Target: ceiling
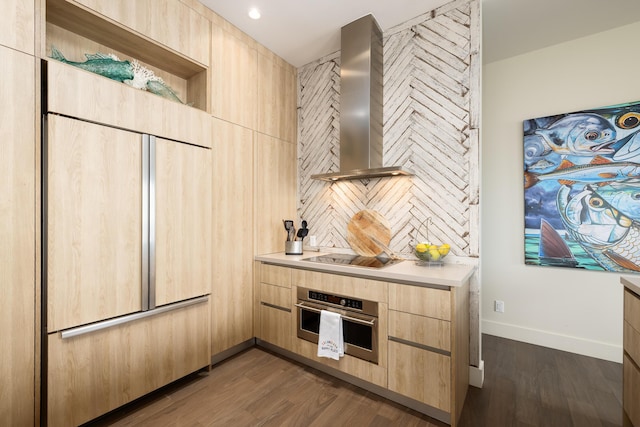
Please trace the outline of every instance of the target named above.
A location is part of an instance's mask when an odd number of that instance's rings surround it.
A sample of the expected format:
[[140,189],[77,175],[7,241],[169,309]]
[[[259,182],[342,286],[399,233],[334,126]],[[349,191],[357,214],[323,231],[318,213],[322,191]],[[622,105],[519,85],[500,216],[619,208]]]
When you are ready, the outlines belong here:
[[[340,49],[340,27],[369,13],[373,14],[384,32],[397,25],[446,4],[449,0],[286,0],[199,0],[204,4],[293,65],[299,67]],[[631,23],[640,21],[640,0],[481,0],[483,17],[483,62],[488,63]],[[257,7],[263,16],[258,20],[248,18],[248,10],[252,7]],[[636,41],[620,41],[634,46]],[[594,61],[590,57],[584,61]]]

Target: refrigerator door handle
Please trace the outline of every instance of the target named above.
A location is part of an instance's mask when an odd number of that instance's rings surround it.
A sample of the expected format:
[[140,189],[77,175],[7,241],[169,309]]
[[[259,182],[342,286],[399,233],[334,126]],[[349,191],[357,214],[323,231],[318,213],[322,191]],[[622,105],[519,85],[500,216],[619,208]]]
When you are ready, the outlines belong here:
[[149,278],[148,289],[149,309],[154,309],[156,306],[156,137],[150,134],[149,139],[149,227]]

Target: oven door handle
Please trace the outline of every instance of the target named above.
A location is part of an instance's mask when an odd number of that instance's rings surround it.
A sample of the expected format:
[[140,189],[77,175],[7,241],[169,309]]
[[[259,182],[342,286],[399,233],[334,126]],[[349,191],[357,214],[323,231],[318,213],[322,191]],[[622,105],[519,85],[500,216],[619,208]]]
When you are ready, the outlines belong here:
[[[341,314],[342,318],[352,322],[366,325],[370,326],[374,326],[375,322],[375,319],[371,319],[370,321],[359,319],[354,317],[346,316]],[[296,303],[295,306],[302,309],[309,310],[314,312],[321,313],[322,310],[318,309],[314,307],[308,306],[303,303]],[[332,310],[328,310],[326,311],[330,311]]]

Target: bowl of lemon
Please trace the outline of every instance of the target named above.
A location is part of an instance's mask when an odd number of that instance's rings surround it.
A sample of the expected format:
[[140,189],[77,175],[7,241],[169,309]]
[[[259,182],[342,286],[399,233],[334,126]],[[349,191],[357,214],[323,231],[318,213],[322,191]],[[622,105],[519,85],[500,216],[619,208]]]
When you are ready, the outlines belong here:
[[432,224],[432,218],[428,217],[420,226],[416,231],[416,238],[413,252],[417,259],[416,264],[421,265],[443,265],[443,260],[449,253],[451,248],[449,244],[434,244],[429,238],[429,225]]
[[424,242],[417,243],[414,248],[414,254],[418,260],[418,264],[434,263],[442,263],[442,261],[450,251],[450,244],[445,244],[437,245],[432,243],[428,241],[422,241]]

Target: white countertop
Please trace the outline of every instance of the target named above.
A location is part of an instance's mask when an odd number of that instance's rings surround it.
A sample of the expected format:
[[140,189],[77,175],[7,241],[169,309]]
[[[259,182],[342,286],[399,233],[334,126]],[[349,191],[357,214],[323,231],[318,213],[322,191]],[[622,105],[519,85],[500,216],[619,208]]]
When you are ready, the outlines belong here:
[[640,276],[622,276],[620,281],[625,287],[639,296],[640,296]]
[[300,255],[286,255],[281,252],[256,256],[255,260],[271,264],[338,274],[342,274],[372,279],[376,280],[397,282],[422,286],[435,286],[458,287],[464,285],[475,271],[475,266],[466,264],[444,264],[440,266],[417,266],[413,260],[407,260],[382,268],[373,268],[345,265],[328,264],[309,261],[304,259],[326,254],[328,252],[313,252]]

